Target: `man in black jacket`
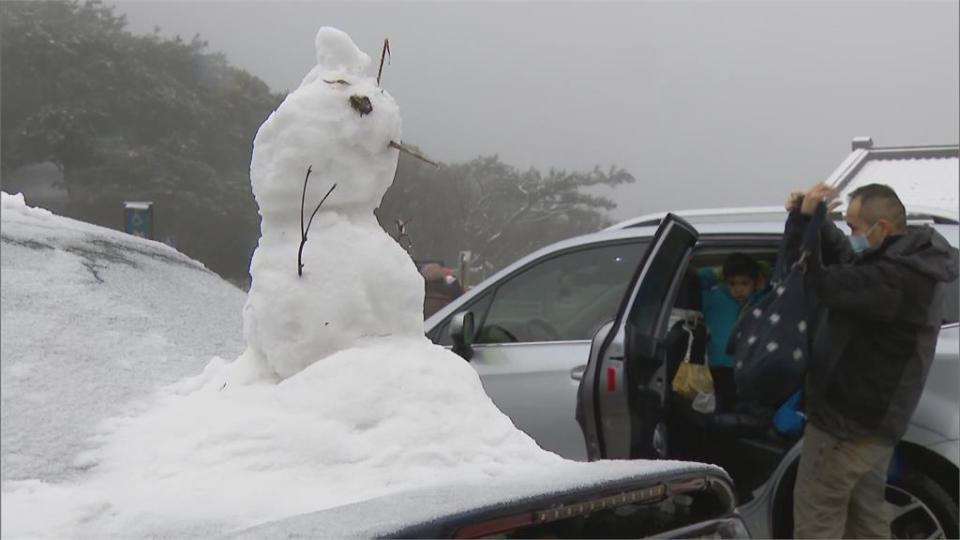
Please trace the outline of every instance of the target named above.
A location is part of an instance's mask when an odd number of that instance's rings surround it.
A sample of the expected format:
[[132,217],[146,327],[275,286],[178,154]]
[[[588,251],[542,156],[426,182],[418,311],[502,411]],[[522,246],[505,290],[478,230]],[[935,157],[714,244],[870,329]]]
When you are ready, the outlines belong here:
[[[807,259],[807,288],[820,304],[813,340],[813,355],[806,385],[807,423],[794,494],[795,538],[889,538],[891,533],[884,506],[886,472],[895,446],[903,436],[921,395],[936,346],[941,321],[944,284],[958,278],[958,253],[933,227],[907,227],[905,208],[891,187],[871,183],[852,192],[845,218],[852,233],[848,238],[829,221],[822,227],[820,244]],[[818,204],[831,204],[836,195],[830,187],[820,184],[805,194],[792,194],[787,206],[790,213],[785,231],[786,246],[797,246],[806,225]]]

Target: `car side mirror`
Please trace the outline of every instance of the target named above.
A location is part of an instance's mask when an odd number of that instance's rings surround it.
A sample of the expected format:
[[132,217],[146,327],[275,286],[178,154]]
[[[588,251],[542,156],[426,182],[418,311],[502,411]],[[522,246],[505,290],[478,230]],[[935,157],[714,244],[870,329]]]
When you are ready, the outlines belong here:
[[468,361],[472,358],[473,354],[472,344],[475,336],[474,317],[473,313],[469,311],[465,311],[456,314],[452,317],[449,328],[449,334],[453,344],[452,351]]

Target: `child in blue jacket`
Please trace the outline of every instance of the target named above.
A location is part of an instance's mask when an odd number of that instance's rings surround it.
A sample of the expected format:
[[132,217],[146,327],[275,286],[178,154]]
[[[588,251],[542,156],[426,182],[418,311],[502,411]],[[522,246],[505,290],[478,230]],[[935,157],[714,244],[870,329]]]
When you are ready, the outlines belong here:
[[728,409],[737,394],[733,376],[734,359],[725,352],[726,347],[730,334],[744,307],[756,302],[766,291],[766,281],[759,263],[748,255],[741,253],[732,253],[725,260],[722,267],[722,273],[712,267],[701,268],[699,272],[704,317],[710,332],[707,351],[708,360],[713,378],[718,405],[718,410]]

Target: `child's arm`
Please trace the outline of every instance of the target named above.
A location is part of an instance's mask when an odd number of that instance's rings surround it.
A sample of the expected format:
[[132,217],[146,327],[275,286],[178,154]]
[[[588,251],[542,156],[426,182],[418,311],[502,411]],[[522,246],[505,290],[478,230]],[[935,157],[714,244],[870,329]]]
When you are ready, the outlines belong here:
[[704,267],[698,270],[698,275],[702,291],[703,290],[709,290],[720,281],[722,269],[718,267]]

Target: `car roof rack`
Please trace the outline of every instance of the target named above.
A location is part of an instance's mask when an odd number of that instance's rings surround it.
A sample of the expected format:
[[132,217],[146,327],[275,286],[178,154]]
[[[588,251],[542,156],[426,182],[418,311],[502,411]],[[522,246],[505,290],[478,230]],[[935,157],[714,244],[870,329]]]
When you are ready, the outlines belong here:
[[[741,207],[702,209],[688,209],[669,212],[680,217],[692,221],[711,221],[715,220],[732,221],[754,221],[759,220],[764,221],[781,218],[786,211],[781,207],[767,206],[758,206],[756,207]],[[628,228],[651,226],[656,228],[668,212],[659,212],[644,215],[623,221],[609,227],[605,230],[620,230]]]

